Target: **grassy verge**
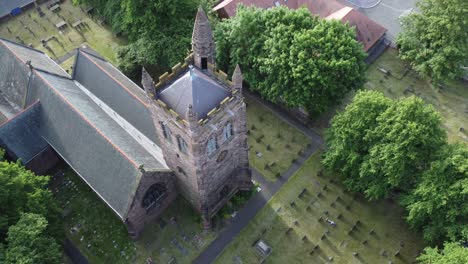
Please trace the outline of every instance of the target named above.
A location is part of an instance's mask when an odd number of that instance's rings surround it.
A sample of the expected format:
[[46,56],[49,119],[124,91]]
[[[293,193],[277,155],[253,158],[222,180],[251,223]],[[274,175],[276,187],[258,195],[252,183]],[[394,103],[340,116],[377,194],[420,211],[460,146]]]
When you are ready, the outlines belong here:
[[[69,168],[64,168],[64,175],[54,179],[55,192],[57,199],[63,210],[63,224],[66,235],[88,259],[90,263],[145,263],[146,258],[151,257],[155,263],[166,263],[173,258],[179,263],[190,263],[216,236],[219,231],[218,229],[208,233],[203,232],[198,216],[184,199],[178,198],[168,209],[159,220],[149,224],[143,232],[142,237],[137,241],[130,240],[124,225],[106,204]],[[175,222],[170,220],[174,217]]]
[[[398,57],[398,51],[393,49],[389,49],[379,57],[368,69],[368,81],[364,88],[368,89],[381,91],[390,97],[395,98],[414,95],[419,97],[431,104],[442,114],[444,127],[447,130],[449,142],[468,142],[468,136],[467,132],[461,131],[460,128],[468,129],[465,124],[468,124],[468,86],[460,81],[455,81],[449,82],[439,87],[434,87],[429,81],[422,79],[413,71],[406,68],[404,63]],[[389,74],[385,74],[381,69],[389,71]]]
[[[46,15],[40,18],[37,11],[33,8],[26,11],[22,14],[1,24],[0,29],[0,36],[17,42],[21,42],[26,45],[30,45],[47,53],[51,58],[56,59],[66,55],[74,49],[79,47],[85,43],[115,64],[116,60],[115,51],[117,47],[126,43],[124,39],[115,37],[109,29],[104,25],[86,15],[80,7],[74,6],[70,1],[66,1],[60,5],[62,9],[55,14],[46,8],[46,3],[40,6]],[[80,30],[73,28],[72,24],[79,20],[83,21],[87,26]],[[55,39],[48,41],[49,49],[44,48],[41,43],[41,39],[46,39],[55,35]],[[65,21],[68,25],[64,30],[60,31],[54,26],[61,21]]]
[[[345,192],[342,186],[337,183],[334,176],[325,172],[321,177],[316,174],[323,169],[320,162],[320,153],[316,153],[304,165],[282,188],[241,232],[236,238],[222,253],[215,263],[236,263],[240,260],[244,263],[259,263],[261,257],[253,245],[260,238],[272,247],[272,254],[267,258],[267,263],[328,263],[331,256],[333,263],[386,263],[390,261],[394,263],[412,263],[423,246],[420,236],[409,231],[402,217],[403,210],[397,205],[389,201],[383,201],[371,203]],[[338,224],[334,228],[325,221],[327,216]],[[351,233],[347,234],[358,220],[359,222]],[[305,193],[299,198],[299,194],[305,189]],[[353,256],[353,252],[357,252],[357,256]],[[316,245],[320,246],[313,250]],[[323,220],[319,221],[320,216]]]
[[308,138],[298,130],[292,127],[277,117],[268,109],[251,98],[247,97],[245,99],[247,106],[247,121],[249,133],[248,142],[250,147],[249,152],[249,157],[250,165],[263,174],[266,179],[270,181],[276,181],[278,175],[282,173],[289,168],[294,161],[298,158],[299,154],[310,142]]

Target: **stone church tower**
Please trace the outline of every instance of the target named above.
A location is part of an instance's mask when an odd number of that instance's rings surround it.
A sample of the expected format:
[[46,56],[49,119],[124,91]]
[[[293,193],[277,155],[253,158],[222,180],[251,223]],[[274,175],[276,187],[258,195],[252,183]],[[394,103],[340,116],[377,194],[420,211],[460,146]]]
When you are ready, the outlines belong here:
[[156,84],[144,69],[143,71],[142,82],[147,94],[152,114],[166,163],[174,172],[179,193],[183,195],[202,216],[204,227],[210,229],[212,216],[239,190],[246,190],[252,187],[248,158],[246,114],[246,108],[242,94],[242,76],[239,66],[237,66],[230,82],[225,73],[216,69],[215,62],[215,45],[212,31],[205,12],[200,8],[197,14],[192,37],[192,52],[185,60],[184,64],[177,64],[172,68],[172,72],[163,74]]

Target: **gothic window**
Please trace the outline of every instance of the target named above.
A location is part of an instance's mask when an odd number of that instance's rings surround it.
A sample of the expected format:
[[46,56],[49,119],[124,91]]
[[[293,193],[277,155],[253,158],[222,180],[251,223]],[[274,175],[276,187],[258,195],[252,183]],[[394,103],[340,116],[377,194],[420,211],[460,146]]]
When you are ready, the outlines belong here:
[[183,153],[187,153],[187,149],[188,149],[187,143],[183,140],[181,136],[177,136],[178,147],[181,152]]
[[164,198],[166,197],[167,193],[166,189],[164,185],[160,183],[159,183],[152,185],[146,192],[143,198],[142,205],[147,211],[150,211],[151,209],[159,207]]
[[213,137],[211,138],[210,138],[207,144],[207,150],[208,154],[211,154],[215,152],[218,147],[217,144],[216,139],[217,138]]
[[233,134],[233,127],[231,122],[229,122],[224,126],[223,131],[223,142],[230,138]]
[[162,131],[165,138],[171,143],[172,143],[172,133],[168,126],[162,122],[160,122]]

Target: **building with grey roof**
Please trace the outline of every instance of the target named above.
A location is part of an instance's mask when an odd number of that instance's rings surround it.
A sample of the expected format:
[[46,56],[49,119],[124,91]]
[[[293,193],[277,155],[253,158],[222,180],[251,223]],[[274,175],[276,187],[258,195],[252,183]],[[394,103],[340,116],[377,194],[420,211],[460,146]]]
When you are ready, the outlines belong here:
[[227,79],[225,74],[216,70],[214,64],[214,43],[206,14],[200,9],[194,26],[193,55],[186,58],[185,63],[176,65],[171,73],[165,73],[156,84],[147,73],[143,72],[144,91],[103,58],[84,50],[78,50],[72,74],[67,73],[44,53],[4,39],[0,40],[0,111],[9,119],[0,126],[0,146],[5,148],[8,157],[14,160],[20,159],[25,165],[38,173],[43,173],[56,164],[60,157],[83,179],[126,225],[131,235],[137,237],[147,223],[158,217],[171,203],[180,192],[202,216],[206,227],[210,228],[210,219],[238,190],[250,188],[250,171],[248,166],[245,104],[241,95],[242,81],[241,70],[237,67],[232,82]]

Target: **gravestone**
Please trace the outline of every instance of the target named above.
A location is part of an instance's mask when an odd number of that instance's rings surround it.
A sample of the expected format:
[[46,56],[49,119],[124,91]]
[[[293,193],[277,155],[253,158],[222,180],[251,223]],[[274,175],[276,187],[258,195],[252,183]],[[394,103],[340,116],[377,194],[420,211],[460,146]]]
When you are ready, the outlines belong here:
[[259,240],[256,246],[256,249],[259,254],[265,259],[266,258],[270,255],[272,251],[271,247],[262,240]]

